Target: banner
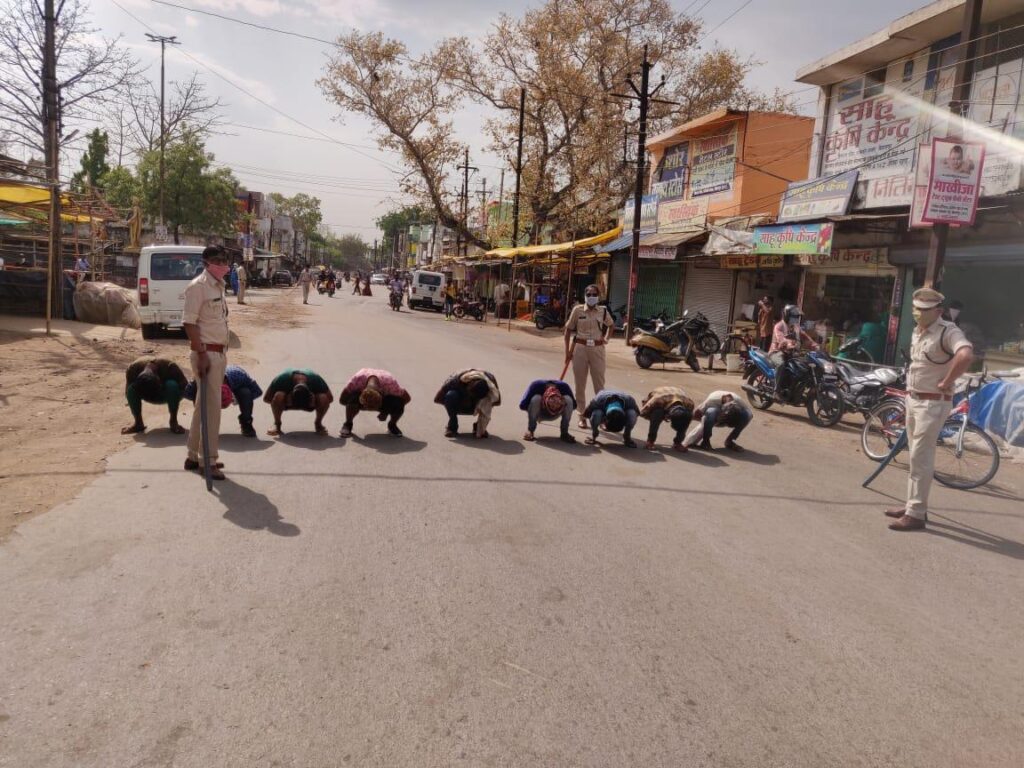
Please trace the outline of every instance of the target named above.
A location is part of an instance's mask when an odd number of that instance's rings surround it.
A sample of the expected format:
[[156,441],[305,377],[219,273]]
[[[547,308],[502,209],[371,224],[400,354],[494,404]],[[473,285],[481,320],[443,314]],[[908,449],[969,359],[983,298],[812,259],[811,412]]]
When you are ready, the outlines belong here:
[[805,266],[873,267],[887,265],[887,248],[848,248],[840,249],[828,254],[798,254],[794,256],[794,264]]
[[931,156],[931,169],[922,220],[926,222],[973,225],[980,193],[980,182],[986,147],[982,144],[959,142],[948,139],[936,139],[932,141]]
[[829,222],[817,224],[798,224],[755,227],[754,233],[753,250],[754,254],[827,254],[831,253],[834,224]]
[[661,165],[659,180],[652,185],[652,192],[658,194],[661,202],[680,199],[684,196],[685,191],[689,153],[689,143],[685,142],[668,148],[665,152]]
[[[640,231],[646,233],[652,233],[657,230],[659,198],[657,194],[649,194],[642,197],[641,206],[641,212]],[[634,200],[632,196],[626,201],[623,213],[623,231],[632,231],[634,224]]]
[[913,173],[870,179],[866,183],[864,203],[862,207],[866,209],[903,206],[910,205],[913,199],[915,183],[915,177]]
[[675,200],[667,202],[663,200],[659,200],[657,216],[657,228],[659,233],[665,233],[690,230],[704,227],[707,219],[709,201],[707,197],[688,200]]
[[727,133],[693,141],[694,147],[690,180],[691,198],[720,193],[732,193],[735,177],[737,134],[737,128],[734,124]]
[[973,141],[982,141],[986,147],[985,160],[980,183],[982,197],[1005,194],[1020,188],[1021,174],[1020,142],[1013,140],[1024,138],[1024,106],[1018,105],[1024,61],[1017,59],[976,73],[972,87],[969,119],[990,129],[992,133],[968,132],[963,135]]
[[646,259],[669,260],[674,260],[676,255],[677,248],[665,246],[640,246],[639,253],[639,258]]
[[857,183],[858,173],[855,169],[835,177],[825,178],[818,181],[806,180],[790,183],[784,195],[778,222],[784,222],[814,219],[832,215],[841,215],[847,213]]
[[741,255],[733,254],[721,256],[721,267],[731,269],[779,269],[783,268],[785,259],[783,254]]

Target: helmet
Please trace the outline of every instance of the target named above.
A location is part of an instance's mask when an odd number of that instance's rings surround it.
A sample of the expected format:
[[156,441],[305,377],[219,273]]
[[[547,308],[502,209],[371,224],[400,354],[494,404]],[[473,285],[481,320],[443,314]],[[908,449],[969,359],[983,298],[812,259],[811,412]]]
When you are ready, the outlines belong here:
[[802,317],[802,311],[797,305],[789,304],[784,307],[782,316],[784,321],[787,325],[792,323]]

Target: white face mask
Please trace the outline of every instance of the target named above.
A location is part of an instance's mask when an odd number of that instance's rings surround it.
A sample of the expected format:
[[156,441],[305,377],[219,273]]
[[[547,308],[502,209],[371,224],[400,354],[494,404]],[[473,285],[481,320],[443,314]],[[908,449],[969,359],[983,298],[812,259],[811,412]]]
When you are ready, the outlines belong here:
[[951,320],[955,321],[961,312],[961,309],[949,309],[949,313]]
[[598,304],[599,298],[598,296],[587,295],[585,298],[586,303],[588,307],[594,307]]

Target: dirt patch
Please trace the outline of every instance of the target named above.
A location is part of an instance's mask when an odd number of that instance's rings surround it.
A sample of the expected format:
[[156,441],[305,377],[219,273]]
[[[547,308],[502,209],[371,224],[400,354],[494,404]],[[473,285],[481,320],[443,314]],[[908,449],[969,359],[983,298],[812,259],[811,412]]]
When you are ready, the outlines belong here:
[[[119,435],[120,427],[130,424],[131,416],[124,398],[124,370],[131,361],[144,353],[175,359],[189,374],[187,341],[179,337],[145,341],[137,331],[62,324],[61,333],[52,337],[0,329],[0,462],[0,543],[21,523],[72,498],[97,475],[103,473],[106,457],[135,443],[132,437]],[[246,347],[246,338],[254,338],[254,330],[265,328],[293,328],[305,324],[308,311],[296,303],[294,291],[253,291],[252,302],[244,307],[231,304],[232,347],[231,362],[245,366],[254,362]],[[143,411],[150,428],[166,427],[166,410],[147,405]]]

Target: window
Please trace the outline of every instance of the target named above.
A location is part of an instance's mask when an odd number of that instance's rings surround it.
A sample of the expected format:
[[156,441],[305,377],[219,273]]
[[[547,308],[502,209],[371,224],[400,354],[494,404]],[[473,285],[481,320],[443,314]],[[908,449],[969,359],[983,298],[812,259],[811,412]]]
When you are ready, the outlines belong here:
[[440,286],[442,279],[440,275],[420,273],[418,274],[416,279],[419,284],[430,286]]
[[201,254],[197,253],[186,254],[164,253],[155,253],[151,255],[150,280],[174,280],[179,281],[186,280],[190,281],[204,270]]

